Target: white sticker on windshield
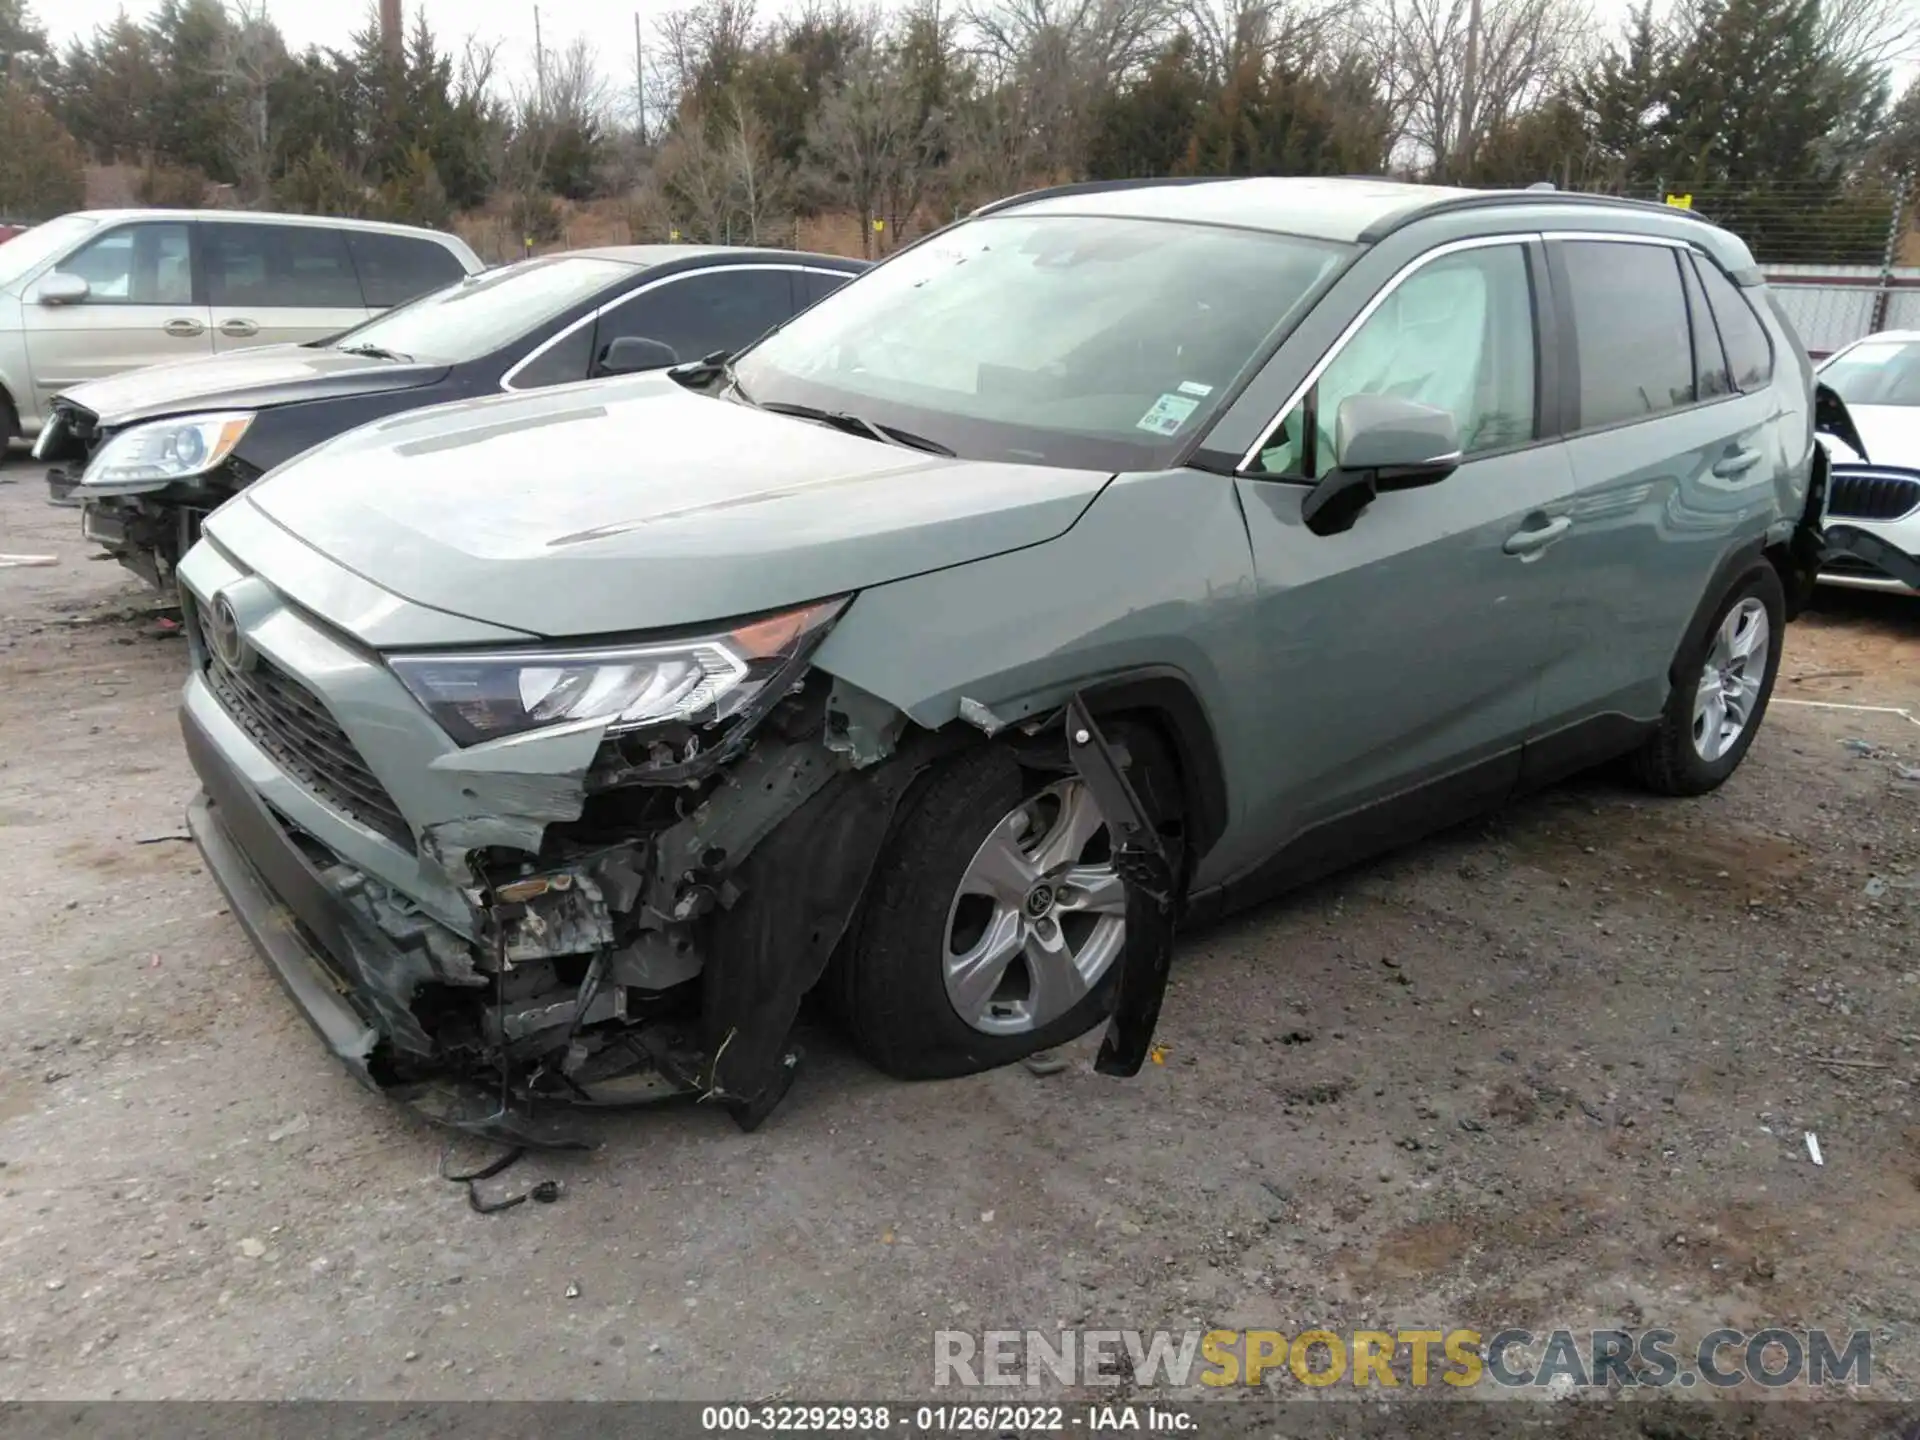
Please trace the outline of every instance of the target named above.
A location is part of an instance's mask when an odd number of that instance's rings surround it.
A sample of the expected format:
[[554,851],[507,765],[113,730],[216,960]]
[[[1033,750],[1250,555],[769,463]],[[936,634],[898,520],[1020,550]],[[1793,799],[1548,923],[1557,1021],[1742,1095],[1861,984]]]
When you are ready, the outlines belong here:
[[1213,387],[1196,381],[1181,381],[1178,387],[1179,391],[1184,394],[1204,398],[1211,394]]
[[1162,394],[1137,424],[1136,428],[1165,436],[1175,435],[1200,404],[1197,399],[1174,394]]

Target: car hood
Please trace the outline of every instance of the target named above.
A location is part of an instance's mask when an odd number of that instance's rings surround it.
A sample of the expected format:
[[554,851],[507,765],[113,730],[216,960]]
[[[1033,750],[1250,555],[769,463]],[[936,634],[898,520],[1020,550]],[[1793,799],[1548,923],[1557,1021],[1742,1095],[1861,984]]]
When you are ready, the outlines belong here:
[[[1875,464],[1920,469],[1920,406],[1847,405],[1847,411],[1867,452],[1866,459]],[[1850,446],[1832,436],[1822,436],[1835,463],[1859,463],[1862,457]]]
[[[1110,477],[1105,473],[943,458],[693,392],[658,374],[438,406],[370,424],[316,447],[247,490],[232,504],[252,506],[323,556],[406,599],[444,612],[549,637],[588,636],[709,622],[821,598],[1047,541],[1068,529]],[[215,514],[207,531],[219,540],[222,516]]]
[[65,391],[60,397],[94,414],[104,427],[117,427],[140,420],[213,409],[253,409],[296,402],[419,387],[432,383],[447,373],[445,366],[406,363],[300,345],[276,345],[164,363],[89,382]]

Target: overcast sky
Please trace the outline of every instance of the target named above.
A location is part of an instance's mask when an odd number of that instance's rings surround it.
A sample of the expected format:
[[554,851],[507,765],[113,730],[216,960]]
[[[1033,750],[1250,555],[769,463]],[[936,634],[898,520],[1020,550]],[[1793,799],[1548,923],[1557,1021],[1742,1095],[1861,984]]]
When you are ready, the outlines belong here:
[[[503,78],[518,82],[531,78],[535,6],[527,0],[403,0],[408,23],[422,10],[444,45],[453,45],[469,34],[501,44],[497,62]],[[635,4],[618,0],[540,0],[539,9],[542,36],[548,50],[560,50],[576,36],[586,35],[593,45],[603,73],[616,94],[630,106],[633,93]],[[369,18],[370,5],[359,0],[267,0],[268,12],[296,51],[312,44],[339,46]],[[155,7],[152,0],[32,0],[35,13],[62,47],[70,36],[88,34],[123,10],[143,19]],[[662,12],[682,6],[691,0],[648,0],[639,6],[647,45],[653,45],[653,23]],[[1596,13],[1611,32],[1626,15],[1631,0],[1591,0]],[[760,0],[761,15],[769,16],[789,7],[781,0]],[[1914,74],[1915,65],[1898,66],[1901,81]]]

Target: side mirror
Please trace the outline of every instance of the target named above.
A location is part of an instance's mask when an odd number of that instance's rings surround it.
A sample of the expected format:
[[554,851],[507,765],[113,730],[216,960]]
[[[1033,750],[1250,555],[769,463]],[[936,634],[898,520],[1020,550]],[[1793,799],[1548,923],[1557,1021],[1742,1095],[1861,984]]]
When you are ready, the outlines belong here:
[[652,338],[628,336],[615,339],[602,349],[594,370],[595,376],[629,374],[672,366],[680,361],[673,347]]
[[40,282],[37,293],[38,304],[52,306],[78,304],[87,300],[90,294],[90,284],[85,278],[69,273],[56,271],[44,277]]
[[1336,418],[1335,465],[1310,491],[1302,507],[1302,520],[1314,534],[1328,535],[1345,531],[1380,492],[1422,487],[1442,481],[1457,468],[1462,458],[1458,430],[1450,411],[1389,395],[1351,395],[1341,402]]

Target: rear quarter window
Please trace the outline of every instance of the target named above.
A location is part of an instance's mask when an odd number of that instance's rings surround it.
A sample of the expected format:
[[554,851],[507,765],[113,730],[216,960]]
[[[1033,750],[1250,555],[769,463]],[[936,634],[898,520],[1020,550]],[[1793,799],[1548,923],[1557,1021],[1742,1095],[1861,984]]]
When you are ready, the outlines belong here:
[[391,307],[460,281],[467,274],[457,258],[443,246],[425,238],[369,232],[348,232],[348,247],[353,259],[367,307],[378,309]]
[[1764,388],[1771,381],[1773,370],[1772,347],[1763,325],[1740,289],[1709,259],[1702,257],[1697,260],[1697,269],[1725,349],[1734,385],[1743,392]]

